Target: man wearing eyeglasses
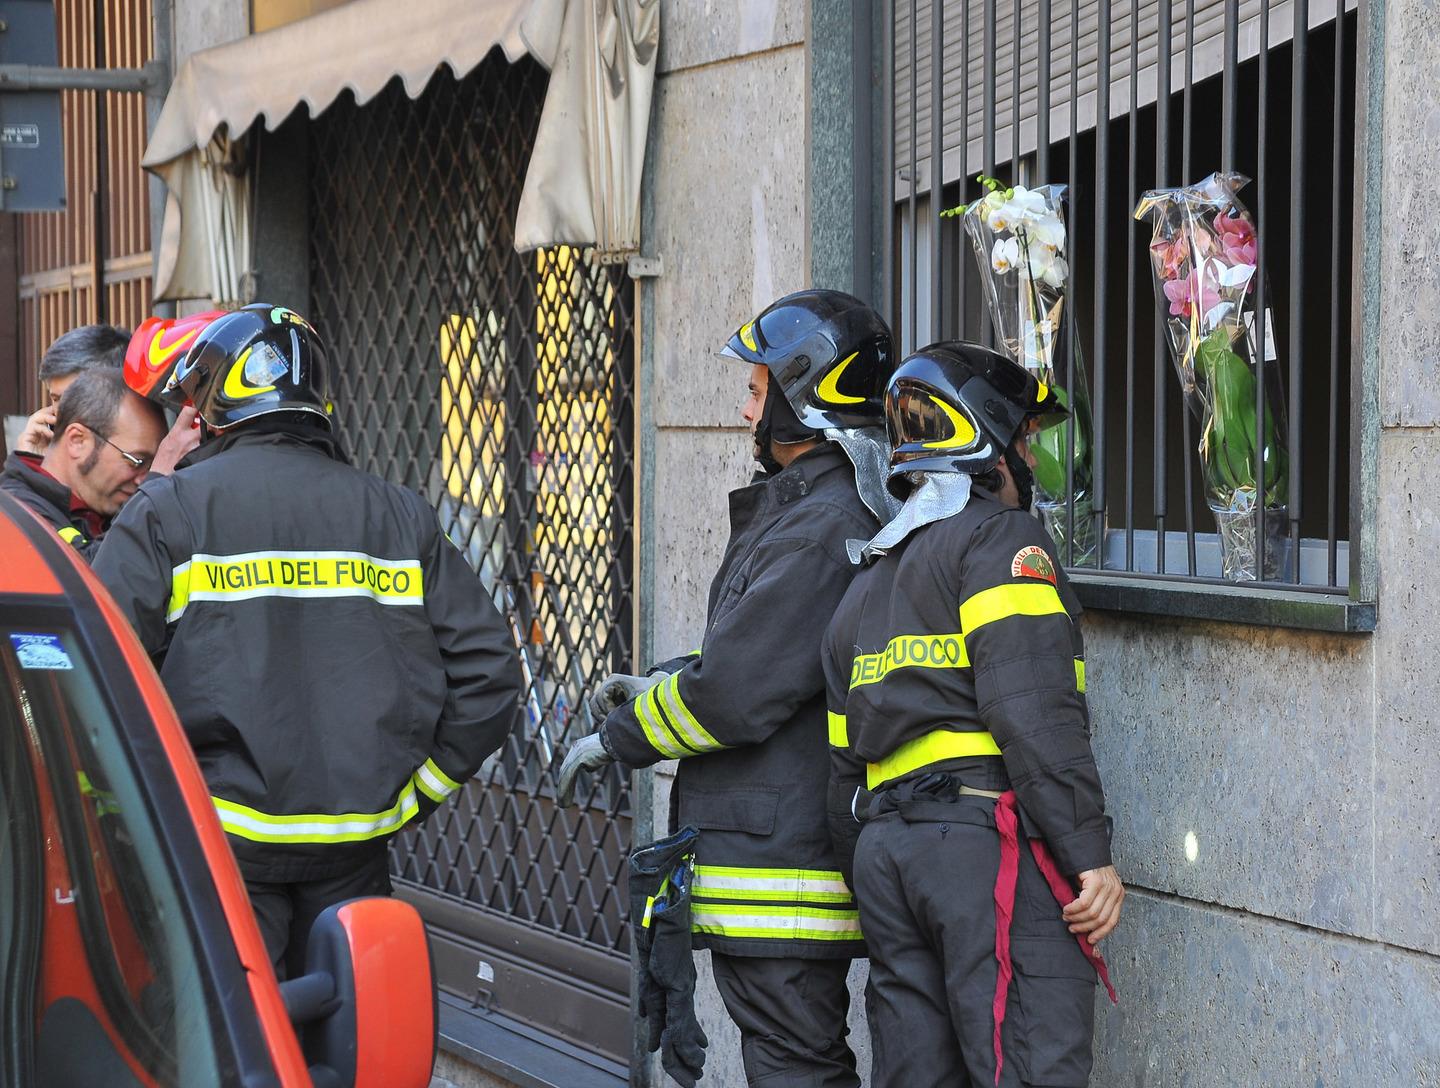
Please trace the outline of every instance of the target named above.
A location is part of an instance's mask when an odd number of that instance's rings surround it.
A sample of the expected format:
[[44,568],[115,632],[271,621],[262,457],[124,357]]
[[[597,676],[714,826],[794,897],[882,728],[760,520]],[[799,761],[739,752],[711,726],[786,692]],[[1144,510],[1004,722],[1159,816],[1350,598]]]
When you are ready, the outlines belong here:
[[10,453],[0,476],[0,487],[32,509],[89,560],[110,522],[150,471],[167,472],[174,464],[155,465],[167,425],[160,407],[128,389],[119,369],[85,371],[74,378],[56,407],[54,436],[43,457],[21,451]]

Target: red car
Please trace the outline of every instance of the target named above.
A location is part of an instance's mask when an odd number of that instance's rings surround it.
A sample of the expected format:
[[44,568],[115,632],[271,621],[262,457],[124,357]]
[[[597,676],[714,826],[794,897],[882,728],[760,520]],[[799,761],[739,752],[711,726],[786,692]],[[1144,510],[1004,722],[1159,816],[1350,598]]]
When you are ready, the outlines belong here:
[[278,984],[195,758],[154,668],[110,598],[75,552],[14,500],[0,495],[0,1084],[25,1088],[180,1086],[425,1088],[429,1081],[436,1040],[435,990],[423,925],[412,907],[393,899],[358,899],[326,911],[312,930],[306,976]]

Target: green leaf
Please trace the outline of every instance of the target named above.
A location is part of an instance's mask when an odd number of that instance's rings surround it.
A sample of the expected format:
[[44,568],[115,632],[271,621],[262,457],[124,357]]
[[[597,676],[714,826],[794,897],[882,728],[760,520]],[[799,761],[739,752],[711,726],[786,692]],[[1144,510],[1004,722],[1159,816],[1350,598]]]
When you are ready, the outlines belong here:
[[[1213,485],[1223,492],[1254,488],[1257,441],[1255,419],[1256,374],[1231,348],[1226,330],[1218,329],[1201,343],[1196,352],[1198,367],[1205,377],[1212,405],[1212,415],[1205,438],[1206,468]],[[1286,454],[1278,444],[1273,412],[1267,403],[1264,410],[1263,461],[1268,505],[1284,504],[1286,488]]]

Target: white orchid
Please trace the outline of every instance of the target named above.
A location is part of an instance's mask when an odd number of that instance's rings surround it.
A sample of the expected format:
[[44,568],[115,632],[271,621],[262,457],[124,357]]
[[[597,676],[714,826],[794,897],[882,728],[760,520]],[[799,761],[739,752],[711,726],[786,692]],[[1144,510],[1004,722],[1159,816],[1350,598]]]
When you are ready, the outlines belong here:
[[1007,274],[1017,268],[1021,262],[1021,253],[1019,241],[1013,237],[996,240],[991,255],[991,266],[995,272],[1002,275]]
[[1029,270],[1032,281],[1042,282],[1051,287],[1058,289],[1063,287],[1068,277],[1068,264],[1055,247],[1032,242],[1028,247]]

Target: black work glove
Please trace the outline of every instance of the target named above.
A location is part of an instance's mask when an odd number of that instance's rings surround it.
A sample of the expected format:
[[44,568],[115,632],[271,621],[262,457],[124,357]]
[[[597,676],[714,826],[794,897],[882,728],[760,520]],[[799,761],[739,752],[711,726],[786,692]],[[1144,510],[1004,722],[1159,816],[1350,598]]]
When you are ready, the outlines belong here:
[[690,895],[693,876],[693,850],[699,834],[692,826],[630,855],[631,922],[638,955],[640,972],[638,997],[641,1011],[647,1022],[649,1051],[662,1050],[662,1064],[669,1075],[686,1088],[693,1088],[702,1073],[707,1040],[694,1014],[695,971],[690,937]]
[[649,962],[649,973],[664,996],[665,1020],[660,1040],[662,1066],[671,1077],[685,1088],[693,1088],[702,1075],[708,1040],[695,1015],[694,1002],[696,975],[691,945],[689,888],[687,883],[683,898],[676,897],[652,912],[651,928],[655,934]]

